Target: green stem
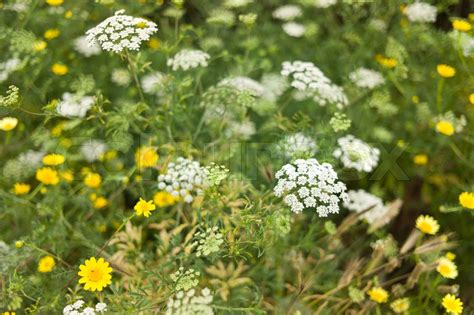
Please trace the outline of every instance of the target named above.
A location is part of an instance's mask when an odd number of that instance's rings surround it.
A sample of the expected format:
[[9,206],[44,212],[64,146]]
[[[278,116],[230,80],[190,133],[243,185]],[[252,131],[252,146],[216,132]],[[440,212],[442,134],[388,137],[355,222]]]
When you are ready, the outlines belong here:
[[72,266],[63,260],[63,259],[56,255],[40,248],[35,245],[31,243],[25,242],[25,244],[24,245],[42,253],[46,255],[47,255],[51,256],[55,258],[60,262],[69,268],[73,267]]
[[444,86],[445,80],[444,78],[440,78],[439,82],[438,80],[437,95],[436,100],[437,108],[439,115],[442,111],[442,97]]
[[125,54],[129,67],[128,67],[131,74],[133,78],[138,91],[141,102],[146,104],[146,103],[141,87],[140,82],[139,82],[136,68],[136,64],[131,58],[128,50],[125,50]]

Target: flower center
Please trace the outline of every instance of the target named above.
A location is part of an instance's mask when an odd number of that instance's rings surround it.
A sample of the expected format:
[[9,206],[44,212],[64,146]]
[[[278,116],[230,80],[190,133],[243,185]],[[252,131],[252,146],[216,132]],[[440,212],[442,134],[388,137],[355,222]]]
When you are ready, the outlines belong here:
[[89,273],[89,279],[94,282],[97,282],[102,279],[102,274],[101,270],[97,269],[92,269]]

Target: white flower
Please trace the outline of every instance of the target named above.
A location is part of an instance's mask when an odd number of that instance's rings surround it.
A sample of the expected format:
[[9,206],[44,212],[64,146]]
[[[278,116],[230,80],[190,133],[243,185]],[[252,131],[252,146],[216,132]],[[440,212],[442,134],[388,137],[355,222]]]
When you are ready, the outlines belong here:
[[8,79],[9,75],[13,72],[17,70],[20,66],[21,60],[17,58],[11,58],[4,62],[0,63],[0,83],[3,82]]
[[95,309],[96,312],[103,312],[107,311],[107,304],[100,302],[96,304]]
[[325,217],[331,214],[339,212],[339,202],[345,201],[347,197],[345,184],[339,181],[337,174],[331,165],[327,163],[320,164],[316,159],[298,159],[292,163],[284,165],[275,175],[278,181],[274,189],[274,194],[278,197],[283,197],[284,202],[289,206],[293,212],[298,213],[307,208],[315,208],[320,217]]
[[107,146],[102,141],[98,140],[91,139],[81,145],[80,151],[84,158],[89,162],[93,162],[99,159],[105,152],[107,148]]
[[342,88],[332,83],[330,79],[326,77],[322,71],[311,62],[294,61],[294,62],[285,61],[282,65],[282,69],[281,74],[292,78],[291,86],[301,91],[304,91],[303,96],[306,97],[312,97],[320,106],[324,106],[328,104],[335,104],[339,109],[348,105],[348,100]]
[[111,78],[112,82],[113,82],[118,85],[124,87],[129,85],[131,81],[131,77],[129,72],[127,69],[121,68],[117,68],[119,69],[113,69],[112,71]]
[[211,305],[213,298],[209,289],[205,288],[201,290],[201,295],[196,295],[196,290],[192,289],[186,292],[180,291],[173,297],[168,300],[167,306],[166,315],[188,315],[192,314],[203,315],[214,315],[213,309]]
[[255,134],[256,130],[255,125],[254,123],[250,121],[246,121],[238,122],[233,121],[229,123],[229,127],[226,130],[225,134],[229,137],[235,137],[244,140],[248,140],[251,136]]
[[166,173],[158,176],[158,189],[166,191],[174,196],[183,198],[185,202],[190,203],[193,201],[195,195],[198,195],[202,193],[202,189],[205,185],[205,181],[206,177],[203,169],[197,161],[193,161],[182,157],[178,157],[175,164],[172,162],[168,164]]
[[284,32],[289,36],[298,38],[303,36],[305,32],[305,27],[303,24],[292,22],[288,22],[282,25],[282,27]]
[[82,314],[85,315],[95,315],[95,311],[94,308],[90,307],[86,307],[85,309],[84,307]]
[[101,52],[100,46],[95,42],[93,42],[90,44],[86,37],[87,36],[80,36],[74,40],[73,44],[76,51],[87,57],[91,57],[91,56],[100,54]]
[[127,49],[130,50],[139,50],[141,42],[149,40],[150,36],[158,30],[157,25],[154,23],[145,19],[124,15],[125,10],[120,10],[114,13],[115,15],[106,19],[98,25],[86,32],[88,42],[93,45],[97,42],[103,50],[119,53]]
[[464,128],[467,124],[467,123],[466,119],[464,115],[457,117],[455,115],[452,111],[448,111],[435,117],[433,120],[434,125],[441,121],[447,121],[451,123],[453,125],[455,133],[461,133]]
[[381,73],[370,69],[363,68],[359,68],[348,75],[350,79],[357,87],[372,89],[376,87],[385,83],[385,81]]
[[415,22],[428,23],[436,21],[437,12],[437,8],[427,3],[421,2],[416,2],[407,6],[404,11],[408,18],[411,22]]
[[253,95],[258,97],[263,95],[265,90],[263,86],[258,82],[248,77],[242,76],[233,77],[227,78],[219,82],[217,86],[227,86],[232,87],[240,91],[245,91]]
[[302,11],[300,7],[295,5],[287,4],[289,5],[285,5],[281,6],[273,11],[272,15],[274,18],[286,21],[290,21],[301,16],[302,16]]
[[180,69],[180,68],[185,71],[191,69],[199,67],[208,67],[208,61],[210,57],[206,52],[199,50],[184,49],[179,52],[172,58],[168,59],[167,64],[168,66],[172,67],[173,71]]
[[451,32],[450,31],[449,35],[452,40],[455,47],[459,47],[457,46],[460,45],[464,56],[469,57],[474,54],[474,37],[473,37],[468,34],[464,32],[460,32],[455,30]]
[[356,138],[352,135],[346,135],[346,136],[339,138],[337,142],[339,147],[333,152],[333,156],[341,161],[345,168],[352,168],[362,172],[371,172],[378,164],[380,152],[377,148],[372,148],[366,143],[361,140]]
[[319,8],[327,8],[336,4],[337,2],[337,0],[315,0],[314,5]]
[[277,149],[282,153],[288,158],[302,157],[303,156],[310,157],[314,155],[317,151],[317,146],[314,140],[302,133],[294,133],[296,134],[289,135],[282,139],[277,146]]
[[365,212],[360,216],[371,224],[380,219],[386,218],[389,208],[385,206],[382,199],[363,190],[359,189],[360,190],[352,190],[348,191],[349,199],[343,204],[345,208],[358,213]]
[[33,167],[37,167],[41,165],[42,163],[42,159],[45,154],[44,152],[30,150],[28,151],[20,154],[18,158],[19,163],[25,165],[27,165]]
[[164,90],[164,82],[166,77],[163,73],[159,72],[154,72],[143,76],[143,77],[141,81],[141,85],[144,92],[148,94],[155,95],[159,96],[163,94]]
[[57,112],[62,116],[69,117],[73,117],[84,118],[88,110],[92,107],[95,102],[95,97],[91,96],[83,96],[78,94],[64,93],[62,99],[59,103],[56,108]]
[[204,256],[208,256],[213,253],[220,251],[220,246],[224,243],[223,236],[218,230],[218,226],[212,228],[208,228],[205,232],[196,232],[194,236],[197,240],[191,245],[196,246],[196,257]]
[[279,74],[275,73],[263,74],[261,81],[261,84],[263,88],[263,93],[262,98],[269,101],[276,101],[287,89],[289,85],[285,77]]
[[73,305],[72,303],[72,307],[75,309],[79,309],[83,306],[85,302],[82,300],[77,300]]
[[225,0],[225,2],[223,4],[224,7],[231,8],[238,8],[243,7],[253,2],[253,0]]

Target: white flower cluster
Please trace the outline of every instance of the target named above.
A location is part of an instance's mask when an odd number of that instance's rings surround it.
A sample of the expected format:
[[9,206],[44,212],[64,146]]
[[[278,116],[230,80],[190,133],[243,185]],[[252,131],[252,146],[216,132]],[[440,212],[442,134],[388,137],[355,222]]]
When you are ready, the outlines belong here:
[[363,190],[359,189],[360,190],[352,190],[348,191],[349,199],[343,204],[345,208],[358,213],[365,212],[360,216],[371,224],[378,220],[384,218],[388,214],[389,208],[385,206],[382,199]]
[[251,121],[246,120],[244,121],[231,121],[225,131],[225,135],[230,138],[235,137],[242,140],[247,140],[251,138],[256,132],[255,124]]
[[185,71],[191,69],[199,67],[208,67],[208,61],[210,57],[206,52],[199,50],[184,49],[179,52],[172,58],[168,59],[167,64],[168,66],[172,67],[172,70],[175,71],[181,68],[181,69]]
[[315,0],[314,5],[319,8],[327,8],[336,4],[337,2],[337,0]]
[[437,11],[436,7],[424,2],[415,2],[415,3],[407,5],[404,12],[408,18],[411,22],[415,22],[428,23],[436,21]]
[[124,68],[117,68],[113,70],[111,74],[111,81],[116,84],[124,87],[129,85],[132,79],[128,70]]
[[86,36],[80,36],[73,41],[74,49],[81,54],[87,57],[92,57],[90,56],[98,55],[101,53],[101,49],[97,42],[91,42],[91,43],[88,41]]
[[141,42],[148,40],[153,33],[157,32],[158,29],[156,24],[145,19],[125,15],[125,10],[119,10],[112,16],[106,19],[95,27],[86,32],[88,42],[92,45],[98,43],[103,50],[119,53],[125,50],[139,50]]
[[292,37],[298,38],[303,36],[306,30],[305,26],[302,24],[294,22],[286,22],[288,23],[284,23],[282,26],[283,31],[288,35]]
[[44,152],[38,151],[29,150],[29,151],[22,153],[18,156],[18,160],[20,164],[26,165],[32,167],[37,167],[41,165],[42,161],[42,159],[45,154]]
[[85,160],[89,162],[93,162],[101,158],[105,152],[107,148],[106,144],[103,142],[99,140],[91,139],[82,144],[80,148],[80,151]]
[[200,276],[200,272],[193,269],[189,269],[185,270],[184,267],[180,267],[175,273],[171,274],[170,278],[175,282],[175,288],[178,292],[180,290],[184,290],[186,291],[198,285],[199,281],[199,280],[196,278]]
[[290,21],[302,16],[302,11],[300,7],[295,5],[289,4],[288,5],[284,5],[279,7],[273,11],[272,16],[276,19],[282,20],[285,21]]
[[288,158],[302,157],[303,156],[310,157],[314,155],[317,151],[317,146],[315,141],[311,138],[302,133],[294,133],[296,134],[288,135],[282,139],[277,146],[279,152],[281,152]]
[[176,161],[168,164],[166,173],[158,176],[158,189],[166,191],[174,196],[183,198],[185,202],[190,203],[193,201],[195,195],[198,195],[202,193],[202,189],[205,185],[206,175],[205,177],[205,172],[198,162],[181,157],[178,157]]
[[56,108],[57,112],[62,116],[67,117],[73,117],[84,118],[88,110],[92,107],[95,102],[95,97],[91,96],[84,96],[79,94],[63,93],[62,99],[59,103]]
[[17,70],[21,62],[20,59],[16,58],[11,58],[4,62],[0,63],[0,82],[3,82],[8,79],[9,75],[13,72]]
[[342,137],[337,140],[339,147],[333,152],[333,156],[341,161],[345,168],[352,168],[362,172],[371,172],[378,164],[380,152],[379,149],[370,147],[368,144],[357,138],[352,135],[347,135]]
[[177,292],[174,298],[169,298],[167,305],[166,315],[187,315],[191,314],[202,315],[214,315],[213,309],[211,305],[213,298],[211,292],[208,288],[204,288],[201,292],[201,295],[196,295],[196,291],[192,289],[186,292],[182,291]]
[[322,106],[328,104],[334,104],[339,108],[341,108],[348,105],[348,100],[342,88],[332,83],[330,79],[325,76],[323,72],[312,63],[310,62],[295,61],[293,62],[285,61],[282,65],[282,69],[281,74],[292,78],[291,86],[301,91],[309,92],[309,95],[313,96],[314,100]]
[[102,314],[107,311],[107,305],[104,303],[100,302],[96,304],[95,308],[89,307],[87,307],[83,308],[83,307],[85,303],[83,300],[78,300],[74,303],[66,306],[63,310],[63,315],[94,315],[98,313]]
[[218,83],[218,86],[227,86],[232,87],[240,91],[244,91],[258,97],[264,95],[265,88],[258,82],[248,77],[242,76],[237,76],[224,79]]
[[213,253],[220,251],[220,246],[224,243],[223,236],[218,230],[218,226],[214,226],[216,227],[209,228],[204,232],[196,232],[194,236],[196,239],[192,246],[196,246],[196,257],[204,256],[208,256]]
[[464,128],[467,124],[466,117],[463,115],[456,117],[454,113],[452,111],[448,111],[435,117],[433,120],[435,126],[438,122],[443,121],[447,121],[451,123],[453,125],[455,133],[459,133],[462,132]]
[[158,96],[162,95],[164,91],[164,82],[166,78],[166,77],[163,73],[159,72],[154,72],[143,76],[141,83],[142,88],[145,93]]
[[469,57],[474,54],[474,37],[471,36],[467,33],[454,30],[454,31],[450,32],[449,35],[453,42],[453,44],[456,48],[459,44],[461,46],[462,52],[465,57]]
[[331,165],[327,163],[320,164],[316,159],[298,159],[293,163],[284,165],[275,175],[278,180],[277,184],[274,188],[274,194],[278,197],[283,197],[284,202],[289,206],[293,212],[298,213],[307,208],[315,208],[320,217],[326,217],[330,214],[339,212],[339,202],[347,200],[346,185],[338,180],[338,176]]
[[382,74],[376,71],[370,69],[364,68],[359,68],[349,74],[349,79],[357,86],[363,88],[372,89],[376,87],[385,83],[385,79],[383,78]]
[[261,84],[263,88],[263,93],[262,98],[269,101],[276,101],[287,89],[289,85],[285,77],[277,73],[267,73],[262,76],[261,80]]

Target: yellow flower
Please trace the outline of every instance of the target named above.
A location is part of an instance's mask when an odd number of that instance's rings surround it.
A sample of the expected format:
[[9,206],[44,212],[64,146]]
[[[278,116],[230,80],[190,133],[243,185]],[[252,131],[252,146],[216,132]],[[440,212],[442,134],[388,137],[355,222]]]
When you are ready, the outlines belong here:
[[436,125],[436,131],[444,135],[449,136],[453,135],[455,130],[453,125],[450,121],[444,120],[440,120]]
[[98,226],[97,225],[96,230],[101,233],[102,233],[106,232],[107,228],[108,227],[104,224],[102,224]]
[[459,195],[459,202],[462,207],[469,209],[474,209],[474,193],[470,192],[464,192]]
[[370,297],[370,299],[378,303],[383,303],[387,302],[389,295],[387,291],[380,287],[374,287],[367,292]]
[[48,40],[51,40],[58,37],[60,34],[60,33],[59,29],[53,28],[55,29],[50,29],[46,30],[44,34],[44,38]]
[[59,5],[63,4],[64,0],[46,0],[46,3],[51,6],[61,6]]
[[38,40],[33,43],[33,51],[38,52],[42,51],[47,47],[47,43],[46,42],[42,40]]
[[148,46],[152,49],[157,50],[160,46],[160,41],[156,38],[151,38],[148,43]]
[[37,170],[36,173],[36,179],[42,183],[46,185],[57,185],[59,181],[59,179],[58,175],[56,171],[49,167],[44,167],[42,168]]
[[437,271],[445,278],[451,279],[455,279],[458,275],[458,270],[456,264],[450,260],[444,257],[443,257],[438,260]]
[[108,200],[106,198],[102,197],[98,197],[93,201],[93,205],[95,209],[101,209],[107,206],[108,204]]
[[399,298],[391,303],[390,306],[395,313],[402,313],[408,310],[410,306],[410,302],[408,298]]
[[84,184],[89,187],[92,188],[98,188],[100,185],[102,180],[100,174],[96,173],[89,173],[85,176],[84,180]]
[[67,74],[69,70],[67,66],[62,64],[56,63],[51,67],[51,70],[55,75],[62,76]]
[[378,54],[375,56],[375,60],[384,67],[389,68],[393,68],[398,64],[397,60],[393,58],[385,57],[382,55]]
[[433,217],[426,215],[421,215],[417,218],[416,223],[416,227],[422,232],[426,234],[434,235],[438,232],[439,228],[440,227],[438,223]]
[[71,18],[73,16],[73,12],[70,10],[69,10],[65,12],[64,17],[67,19]]
[[30,190],[30,185],[23,183],[15,183],[14,188],[14,192],[16,195],[20,195],[27,194]]
[[474,93],[471,93],[469,96],[469,101],[473,106],[474,104]]
[[418,104],[420,100],[418,96],[417,95],[413,95],[412,98],[411,97],[413,103]]
[[153,198],[155,204],[159,207],[166,207],[175,204],[179,199],[179,197],[176,197],[169,193],[165,191],[156,192]]
[[55,261],[53,257],[48,255],[49,256],[42,257],[39,262],[38,267],[38,271],[42,273],[47,273],[52,271],[55,265]]
[[456,72],[456,70],[452,67],[448,65],[444,64],[441,64],[437,65],[437,71],[440,76],[446,78],[450,78],[455,76]]
[[3,312],[2,315],[16,315],[16,312],[12,311],[11,312],[9,311],[5,311],[7,312]]
[[458,30],[456,31],[466,32],[470,31],[472,29],[472,25],[468,22],[463,20],[457,19],[455,19],[452,23],[453,29]]
[[23,247],[24,243],[24,241],[16,241],[15,243],[15,247],[18,248],[18,249]]
[[73,181],[74,179],[73,173],[71,171],[67,170],[65,171],[61,171],[59,174],[61,178],[65,181],[69,183]]
[[52,153],[54,154],[49,154],[44,156],[42,160],[43,164],[51,166],[54,166],[59,165],[64,163],[65,159],[66,158],[62,155],[60,154],[56,154]]
[[455,261],[453,260],[457,257],[456,256],[455,254],[451,252],[447,252],[445,256],[445,258],[451,261]]
[[10,131],[14,129],[17,125],[18,123],[18,119],[13,117],[5,117],[1,119],[0,120],[0,130],[6,131]]
[[461,314],[463,310],[463,304],[461,300],[454,295],[452,294],[447,294],[443,297],[442,304],[442,305],[448,313],[455,315]]
[[419,165],[426,165],[428,162],[428,156],[425,154],[418,154],[414,156],[413,160],[414,164]]
[[135,155],[135,159],[138,169],[143,168],[154,167],[157,163],[159,157],[155,150],[155,148],[151,147],[141,147],[136,151]]
[[152,210],[153,212],[156,208],[156,207],[150,199],[150,201],[146,201],[141,198],[140,199],[134,207],[134,211],[135,210],[137,215],[142,215],[146,217],[149,217],[151,213]]
[[92,257],[84,262],[86,263],[79,266],[80,270],[78,274],[81,278],[79,279],[79,283],[84,285],[84,289],[90,291],[101,291],[111,283],[111,277],[112,268],[108,265],[110,264],[103,259],[105,258],[99,258],[97,261],[95,257]]

